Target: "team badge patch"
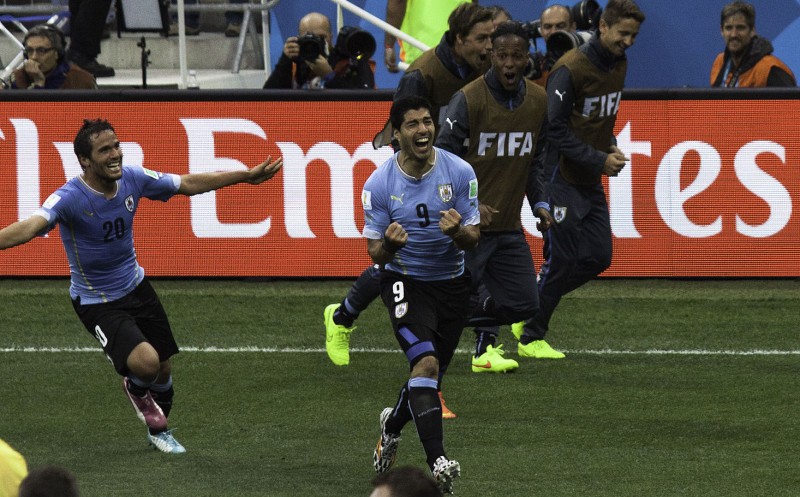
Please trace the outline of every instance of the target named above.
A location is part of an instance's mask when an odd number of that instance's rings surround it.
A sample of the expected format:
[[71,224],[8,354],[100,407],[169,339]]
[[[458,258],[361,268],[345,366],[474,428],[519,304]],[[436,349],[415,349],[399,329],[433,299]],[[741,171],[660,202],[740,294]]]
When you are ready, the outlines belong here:
[[567,207],[554,206],[553,212],[553,216],[556,223],[560,223],[566,218],[567,212]]
[[362,206],[364,210],[370,210],[372,209],[371,198],[371,192],[366,190],[362,190],[362,197],[361,195]]
[[443,202],[447,203],[451,201],[453,196],[453,191],[452,184],[442,184],[438,186],[438,191],[440,198]]
[[51,209],[61,200],[60,196],[54,193],[52,193],[46,200],[42,206],[46,209]]
[[142,167],[144,174],[154,179],[158,180],[161,174],[146,168]]
[[394,312],[395,318],[399,319],[400,318],[404,316],[407,312],[408,308],[408,303],[406,302],[402,302],[404,303],[397,304],[395,307]]
[[125,198],[125,206],[129,212],[134,212],[135,203],[132,195],[129,195],[129,196]]
[[469,181],[469,199],[477,199],[478,195],[478,183],[477,179],[474,179]]

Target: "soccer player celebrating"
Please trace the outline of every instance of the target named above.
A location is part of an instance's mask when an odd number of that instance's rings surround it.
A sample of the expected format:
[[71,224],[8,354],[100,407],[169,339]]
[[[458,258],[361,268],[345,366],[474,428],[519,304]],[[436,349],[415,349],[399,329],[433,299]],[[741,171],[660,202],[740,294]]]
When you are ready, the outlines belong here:
[[610,0],[602,14],[596,34],[585,44],[564,54],[555,64],[547,82],[548,108],[548,140],[546,165],[551,173],[547,189],[555,223],[545,234],[549,257],[541,267],[539,283],[539,312],[525,323],[518,347],[519,356],[541,358],[543,350],[552,358],[563,357],[562,353],[551,348],[544,340],[552,316],[562,297],[594,278],[610,266],[612,257],[612,235],[608,205],[602,181],[602,176],[613,177],[618,175],[628,159],[618,147],[613,133],[627,69],[626,51],[634,44],[645,16],[633,0]]
[[457,156],[433,146],[435,128],[428,101],[419,96],[396,100],[390,111],[390,119],[400,150],[374,172],[365,184],[362,196],[368,252],[373,261],[383,267],[380,276],[381,296],[388,310],[396,337],[410,365],[410,379],[402,385],[395,407],[386,407],[380,415],[381,435],[374,453],[374,468],[379,473],[387,471],[394,462],[402,428],[410,421],[414,422],[433,476],[444,492],[452,492],[453,479],[460,474],[459,462],[448,459],[444,451],[441,406],[436,386],[440,368],[445,369],[452,358],[464,326],[469,308],[470,280],[464,269],[464,250],[474,247],[479,240],[478,183],[472,167]]
[[86,120],[74,139],[74,150],[83,172],[53,193],[32,216],[0,230],[0,249],[21,245],[59,225],[71,273],[70,294],[75,311],[90,334],[97,339],[118,373],[123,376],[123,388],[137,415],[148,427],[147,437],[150,444],[162,452],[177,454],[186,451],[166,427],[174,393],[170,357],[179,352],[168,319],[158,297],[137,261],[133,243],[133,219],[142,197],[164,201],[176,194],[191,196],[240,183],[259,184],[273,177],[282,168],[282,158],[271,162],[270,158],[249,170],[178,175],[159,173],[140,167],[123,166],[120,142],[112,125],[106,120]]
[[543,189],[544,168],[542,163],[547,107],[547,99],[544,89],[524,77],[528,59],[528,34],[519,22],[507,21],[499,25],[493,33],[492,68],[481,78],[466,85],[452,97],[446,111],[446,122],[436,139],[436,146],[455,153],[473,166],[480,184],[481,240],[480,246],[466,252],[466,263],[476,288],[480,289],[475,310],[468,324],[475,326],[476,350],[472,360],[472,372],[509,372],[519,367],[517,361],[503,357],[502,345],[496,346],[499,324],[510,324],[533,317],[538,308],[538,292],[536,286],[536,273],[529,246],[522,230],[520,213],[527,191],[540,231],[546,231],[552,225],[552,219]]

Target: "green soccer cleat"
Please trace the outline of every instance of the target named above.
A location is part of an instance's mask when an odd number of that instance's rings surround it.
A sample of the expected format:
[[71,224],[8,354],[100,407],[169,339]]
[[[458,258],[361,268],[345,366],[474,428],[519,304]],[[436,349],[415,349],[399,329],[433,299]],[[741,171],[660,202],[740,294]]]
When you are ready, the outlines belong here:
[[524,327],[525,321],[520,321],[522,322],[513,323],[510,328],[511,333],[514,335],[518,341],[521,337],[524,331]]
[[540,359],[564,359],[565,354],[552,348],[545,340],[535,340],[526,345],[519,343],[518,346],[518,352],[519,356]]
[[495,347],[489,344],[485,353],[477,357],[472,357],[472,372],[479,373],[486,372],[503,373],[512,372],[519,367],[518,362],[512,359],[507,359],[503,357],[505,352],[502,348],[502,344]]
[[355,326],[348,328],[344,326],[336,324],[333,320],[334,313],[339,308],[340,304],[329,304],[324,311],[324,322],[326,330],[326,349],[328,356],[333,363],[338,366],[348,366],[350,361],[349,354],[350,335],[355,328]]

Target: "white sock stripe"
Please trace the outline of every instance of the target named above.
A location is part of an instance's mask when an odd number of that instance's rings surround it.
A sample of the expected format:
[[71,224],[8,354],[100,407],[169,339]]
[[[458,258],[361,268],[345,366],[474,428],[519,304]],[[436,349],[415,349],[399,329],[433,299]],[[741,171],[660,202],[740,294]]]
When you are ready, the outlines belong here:
[[[737,350],[687,349],[683,350],[669,349],[646,349],[642,350],[624,349],[576,349],[572,350],[558,349],[566,354],[585,355],[645,355],[666,356],[670,355],[693,356],[789,356],[800,355],[800,350],[775,350],[761,349]],[[325,348],[299,347],[261,347],[255,346],[233,347],[207,347],[185,346],[180,348],[181,352],[199,353],[325,353]],[[95,347],[34,347],[16,346],[14,347],[0,347],[0,353],[82,353],[86,352],[97,353],[102,351]],[[351,353],[381,353],[402,354],[401,350],[394,348],[377,348],[355,347],[350,349]],[[455,353],[464,354],[473,354],[473,349],[459,348]]]

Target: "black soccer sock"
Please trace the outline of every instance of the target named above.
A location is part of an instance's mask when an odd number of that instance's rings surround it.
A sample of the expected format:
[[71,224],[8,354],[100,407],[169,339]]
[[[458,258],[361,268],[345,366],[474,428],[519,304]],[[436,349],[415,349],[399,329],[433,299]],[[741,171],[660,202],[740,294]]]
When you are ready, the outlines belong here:
[[409,408],[409,397],[408,384],[406,383],[400,391],[396,405],[392,414],[388,419],[385,426],[387,432],[395,435],[399,435],[404,426],[410,421],[412,420],[412,414]]
[[172,378],[171,374],[167,382],[162,384],[155,383],[150,386],[150,391],[153,398],[163,412],[164,416],[168,418],[173,404],[174,391]]
[[359,313],[352,310],[348,310],[347,300],[345,298],[341,304],[336,310],[333,315],[332,319],[335,324],[348,328],[352,327],[354,322],[358,317]]
[[496,342],[496,335],[477,329],[475,330],[476,336],[476,341],[475,358],[485,353],[489,345],[494,347]]
[[444,455],[441,403],[437,391],[437,380],[423,377],[416,377],[408,381],[409,395],[409,404],[420,440],[425,451],[428,465],[432,468],[437,458]]
[[132,394],[140,398],[146,395],[151,383],[146,382],[139,378],[135,375],[131,373],[127,377],[127,390]]

